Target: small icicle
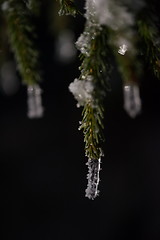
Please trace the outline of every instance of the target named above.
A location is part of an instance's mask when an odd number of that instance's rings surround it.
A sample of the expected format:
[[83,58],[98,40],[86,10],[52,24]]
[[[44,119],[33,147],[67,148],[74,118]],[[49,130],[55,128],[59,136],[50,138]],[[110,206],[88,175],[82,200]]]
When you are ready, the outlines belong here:
[[28,96],[28,118],[41,118],[43,115],[44,110],[42,106],[41,91],[42,93],[41,87],[40,89],[39,85],[35,84],[36,85],[32,85],[28,86],[27,90]]
[[100,179],[99,177],[100,167],[101,159],[97,159],[95,160],[89,159],[86,165],[88,165],[88,173],[87,178],[88,180],[87,189],[85,190],[86,194],[85,196],[88,197],[88,198],[93,200],[98,196],[99,192],[98,188]]
[[135,118],[139,113],[140,115],[141,109],[141,102],[139,88],[137,84],[126,84],[128,85],[124,85],[123,89],[124,95],[124,108],[128,114],[131,118]]

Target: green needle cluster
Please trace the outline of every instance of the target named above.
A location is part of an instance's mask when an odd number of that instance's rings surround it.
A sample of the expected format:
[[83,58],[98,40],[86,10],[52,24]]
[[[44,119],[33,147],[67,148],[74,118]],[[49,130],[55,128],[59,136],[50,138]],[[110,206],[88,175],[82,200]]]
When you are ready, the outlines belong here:
[[59,0],[60,2],[60,7],[59,14],[60,16],[65,15],[69,15],[76,16],[77,12],[76,8],[74,4],[74,0]]
[[39,69],[39,61],[38,56],[39,56],[38,52],[35,47],[35,29],[33,24],[31,20],[31,14],[29,10],[24,2],[20,0],[9,0],[6,2],[8,5],[4,11],[5,11],[5,15],[7,24],[7,27],[11,48],[14,53],[17,63],[19,72],[20,72],[22,79],[23,82],[27,85],[33,85],[39,82],[41,78],[40,76]]
[[[109,76],[110,68],[107,62],[108,51],[107,44],[107,33],[104,29],[96,30],[96,35],[91,37],[90,48],[87,55],[81,53],[80,56],[82,63],[80,67],[81,73],[79,79],[84,79],[88,76],[92,76],[93,89],[92,96],[92,100],[90,100],[86,103],[82,112],[82,121],[79,129],[83,129],[84,138],[85,146],[85,155],[90,159],[98,159],[102,156],[102,152],[101,145],[104,140],[103,131],[104,125],[103,127],[104,109],[103,105],[105,94],[106,96],[106,90],[109,89],[109,85],[107,79],[108,74]],[[94,32],[92,28],[91,33]],[[86,30],[89,31],[89,29]]]

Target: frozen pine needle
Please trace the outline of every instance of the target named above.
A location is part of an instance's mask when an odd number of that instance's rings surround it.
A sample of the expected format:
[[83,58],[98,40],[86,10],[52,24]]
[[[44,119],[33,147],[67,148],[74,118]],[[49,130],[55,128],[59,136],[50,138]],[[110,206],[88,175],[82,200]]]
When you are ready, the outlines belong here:
[[41,118],[43,116],[43,112],[44,110],[42,106],[41,91],[42,93],[41,87],[40,89],[39,85],[35,84],[36,85],[32,85],[28,86],[27,92],[28,94],[28,118]]
[[89,159],[87,163],[88,167],[88,173],[87,177],[88,181],[87,189],[85,190],[86,194],[85,196],[88,197],[88,198],[93,200],[98,196],[99,192],[98,188],[100,179],[99,176],[100,171],[100,167],[101,159],[92,159],[94,160],[90,159]]

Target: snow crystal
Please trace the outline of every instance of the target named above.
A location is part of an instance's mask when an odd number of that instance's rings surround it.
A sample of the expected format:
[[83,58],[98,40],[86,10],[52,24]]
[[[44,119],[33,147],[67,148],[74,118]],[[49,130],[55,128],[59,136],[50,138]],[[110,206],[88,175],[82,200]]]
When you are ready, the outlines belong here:
[[128,49],[126,44],[124,44],[120,46],[118,52],[119,54],[124,55],[125,55],[125,54],[127,50]]

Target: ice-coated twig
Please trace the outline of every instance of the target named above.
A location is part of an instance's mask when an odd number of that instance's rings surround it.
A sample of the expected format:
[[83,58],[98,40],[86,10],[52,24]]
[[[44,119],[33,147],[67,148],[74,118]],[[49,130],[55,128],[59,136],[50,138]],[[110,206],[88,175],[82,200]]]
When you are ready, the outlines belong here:
[[87,189],[85,190],[86,194],[85,196],[88,197],[88,198],[93,200],[98,196],[99,192],[98,188],[100,179],[99,175],[101,168],[100,170],[101,159],[93,159],[95,160],[89,159],[86,165],[88,165],[88,171],[87,178],[88,180]]

